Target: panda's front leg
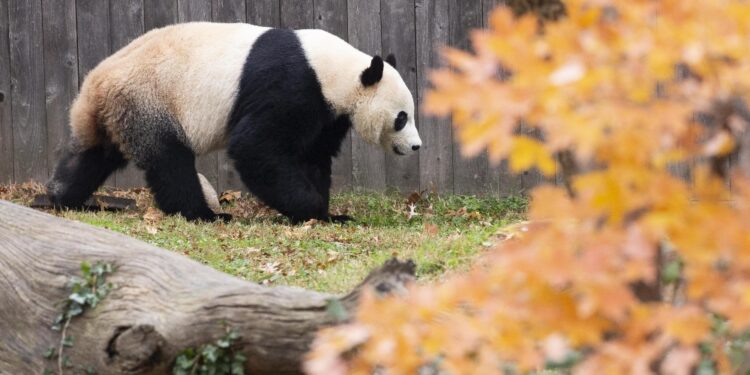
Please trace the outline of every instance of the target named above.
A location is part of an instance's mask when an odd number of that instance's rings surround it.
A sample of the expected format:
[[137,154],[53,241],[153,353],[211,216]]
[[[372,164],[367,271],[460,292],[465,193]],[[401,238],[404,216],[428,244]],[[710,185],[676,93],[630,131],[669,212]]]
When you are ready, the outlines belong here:
[[311,219],[328,220],[328,199],[318,191],[315,183],[310,179],[308,166],[297,157],[279,151],[279,147],[274,146],[273,142],[254,142],[258,137],[237,137],[229,142],[228,155],[234,160],[235,167],[247,188],[258,198],[266,204],[286,216],[294,223],[299,223]]
[[[332,156],[323,156],[317,159],[311,158],[313,161],[308,164],[306,168],[308,176],[325,201],[328,208],[330,200],[331,176],[331,172]],[[326,220],[336,223],[345,223],[353,220],[353,218],[347,215],[333,215],[327,214]]]
[[290,160],[281,160],[277,158],[244,158],[235,160],[235,166],[244,183],[251,192],[263,202],[286,216],[295,224],[312,219],[326,220],[328,216],[328,200],[318,192],[315,186],[309,179],[303,164],[294,162]]

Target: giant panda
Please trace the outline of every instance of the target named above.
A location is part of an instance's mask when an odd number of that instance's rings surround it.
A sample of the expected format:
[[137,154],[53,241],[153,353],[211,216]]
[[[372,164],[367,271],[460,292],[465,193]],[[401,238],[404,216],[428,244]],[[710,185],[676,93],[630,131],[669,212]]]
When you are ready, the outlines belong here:
[[333,216],[328,213],[332,158],[337,155],[344,137],[351,127],[365,140],[400,156],[418,151],[422,143],[415,124],[414,102],[411,93],[395,68],[395,58],[367,55],[336,36],[321,30],[292,30],[268,28],[244,24],[226,24],[201,22],[173,25],[148,32],[103,61],[87,75],[70,111],[71,138],[47,186],[47,193],[56,207],[79,207],[105,180],[112,172],[132,162],[141,169],[160,209],[168,214],[180,214],[189,220],[228,220],[232,216],[214,213],[205,203],[195,166],[195,157],[219,149],[226,150],[243,182],[255,196],[295,222],[311,219],[347,221],[349,216]]

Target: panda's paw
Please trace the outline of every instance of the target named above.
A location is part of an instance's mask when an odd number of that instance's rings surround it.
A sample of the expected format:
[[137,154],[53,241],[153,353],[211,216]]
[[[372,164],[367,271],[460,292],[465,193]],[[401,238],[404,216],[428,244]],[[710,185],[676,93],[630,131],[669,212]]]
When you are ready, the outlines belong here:
[[331,223],[339,223],[341,224],[354,221],[354,220],[355,219],[350,216],[346,215],[330,215],[328,219]]
[[233,219],[233,215],[225,213],[218,213],[216,214],[215,214],[212,221],[216,222],[217,221],[223,221],[224,223],[228,223]]

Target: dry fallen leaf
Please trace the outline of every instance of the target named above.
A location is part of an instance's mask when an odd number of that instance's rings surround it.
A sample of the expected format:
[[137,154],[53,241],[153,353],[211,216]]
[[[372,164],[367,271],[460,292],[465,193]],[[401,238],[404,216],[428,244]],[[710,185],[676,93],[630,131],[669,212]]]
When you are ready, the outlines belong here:
[[143,216],[143,220],[148,224],[155,224],[162,220],[163,216],[163,213],[159,210],[153,207],[149,207]]
[[435,235],[438,233],[439,229],[438,225],[431,223],[424,223],[424,228],[423,232],[426,234],[431,235]]
[[264,264],[259,267],[259,270],[270,274],[275,274],[279,272],[279,270],[280,262],[276,261],[274,262],[269,262]]
[[413,204],[415,204],[422,200],[422,194],[419,192],[412,192],[407,198],[406,203],[410,205]]
[[242,192],[233,190],[230,190],[223,192],[219,200],[220,200],[221,203],[229,203],[237,200],[241,198]]

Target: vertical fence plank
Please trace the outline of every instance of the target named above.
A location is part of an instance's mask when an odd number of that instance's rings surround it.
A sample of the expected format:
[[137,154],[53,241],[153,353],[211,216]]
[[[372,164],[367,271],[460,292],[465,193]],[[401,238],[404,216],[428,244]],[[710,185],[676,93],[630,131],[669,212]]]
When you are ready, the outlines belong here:
[[[246,18],[245,0],[212,0],[212,19],[216,22],[225,22],[229,23],[240,22],[245,22]],[[245,188],[239,175],[234,168],[234,164],[225,151],[220,151],[218,154],[219,175],[218,173],[218,187],[219,191],[228,190],[242,190]]]
[[9,0],[0,0],[0,184],[8,184],[14,182],[13,164],[14,164],[13,145],[13,126],[11,108],[12,99],[11,92],[10,61],[9,38]]
[[11,104],[14,123],[14,173],[16,182],[23,182],[30,180],[45,182],[48,176],[47,169],[45,106],[44,67],[41,0],[11,0],[9,10],[10,65],[12,100]]
[[[89,71],[93,69],[96,65],[110,54],[111,48],[109,36],[110,31],[109,16],[109,2],[100,0],[76,0],[76,20],[78,51],[78,70],[79,88]],[[116,186],[116,175],[114,174],[104,182],[104,186]]]
[[[325,30],[346,40],[348,37],[347,0],[315,0],[314,4],[315,10],[315,27]],[[335,191],[341,191],[350,190],[352,186],[352,165],[351,134],[348,134],[343,141],[341,147],[339,155],[333,160],[332,171],[332,189]]]
[[109,55],[111,49],[109,37],[109,6],[107,1],[95,0],[77,0],[76,8],[77,24],[78,60],[79,66],[78,73],[80,86],[88,72],[94,68],[97,64]]
[[282,28],[293,29],[304,29],[314,27],[314,11],[313,0],[280,0],[280,25]]
[[[462,157],[459,144],[455,144],[453,153],[454,171],[454,191],[459,194],[471,194],[480,193],[492,188],[492,184],[488,159],[485,154],[469,159]],[[471,45],[469,37],[471,30],[482,26],[482,0],[450,0],[449,4],[450,10],[450,46],[470,51]]]
[[[412,94],[417,93],[416,54],[416,25],[415,4],[414,0],[382,0],[381,5],[382,47],[382,55],[392,53],[396,56],[398,70]],[[403,192],[412,192],[420,189],[419,172],[419,154],[414,154],[405,157],[396,155],[391,152],[385,152],[386,166],[386,178],[387,186],[396,188]],[[410,116],[417,116],[413,112]],[[419,111],[418,106],[414,111]]]
[[[143,0],[116,0],[110,2],[110,33],[111,51],[116,51],[128,44],[136,38],[144,33],[144,23]],[[118,188],[129,188],[146,186],[145,180],[143,172],[132,163],[128,167],[121,171],[117,172],[116,180]]]
[[212,3],[208,0],[178,0],[178,22],[182,23],[198,21],[211,21],[212,17]]
[[[418,118],[423,146],[419,153],[420,161],[420,189],[442,193],[452,193],[454,185],[453,176],[453,140],[451,123],[450,119],[441,119],[425,115],[420,109]],[[449,0],[416,0],[416,26],[417,40],[416,47],[417,57],[418,103],[422,104],[429,86],[429,71],[439,66],[440,60],[439,48],[449,43]]]
[[215,22],[224,22],[228,23],[241,22],[245,22],[246,18],[245,0],[212,0],[212,17]]
[[[212,21],[212,3],[208,0],[178,0],[178,22],[208,21]],[[212,153],[200,156],[196,159],[196,167],[199,173],[203,174],[206,178],[214,187],[218,188],[219,178],[218,152],[212,152]]]
[[255,25],[271,27],[279,27],[280,23],[280,5],[279,0],[246,0],[247,22]]
[[70,106],[78,91],[78,73],[75,0],[42,0],[43,21],[45,78],[46,96],[46,109],[48,169],[50,173],[56,164],[62,150],[67,143],[70,134],[68,122]]
[[[490,165],[491,183],[496,187],[492,190],[497,190],[501,196],[518,195],[524,193],[524,179],[522,175],[517,175],[511,172],[510,168],[507,161],[503,161],[499,166]],[[506,3],[506,0],[483,0],[483,25],[485,28],[489,27],[489,18],[493,10],[497,7]]]
[[[347,12],[348,16],[348,39],[353,46],[371,55],[381,54],[381,38],[380,1],[370,0],[348,0]],[[353,187],[358,188],[364,188],[370,190],[384,190],[386,186],[385,155],[381,147],[366,143],[356,132],[352,137],[352,165]]]
[[144,0],[144,27],[146,32],[152,29],[159,28],[176,23],[177,19],[177,0]]

